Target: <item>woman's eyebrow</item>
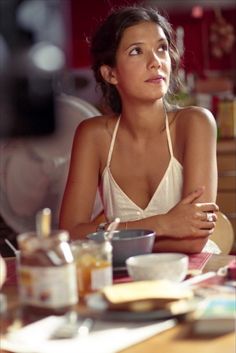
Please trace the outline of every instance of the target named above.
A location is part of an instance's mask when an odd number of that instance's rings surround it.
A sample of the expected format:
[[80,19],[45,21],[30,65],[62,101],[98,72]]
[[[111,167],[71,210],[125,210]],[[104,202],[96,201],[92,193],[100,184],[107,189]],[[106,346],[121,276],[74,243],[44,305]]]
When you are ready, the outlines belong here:
[[131,43],[127,48],[124,49],[127,50],[132,47],[135,46],[144,44],[144,42],[133,42],[135,43]]
[[[127,48],[126,46],[125,51],[129,49],[134,46],[145,44],[145,42],[143,42],[139,41],[141,42],[137,42],[131,43]],[[158,39],[157,42],[158,44],[163,42],[164,43],[168,43],[167,39],[163,37],[162,37]]]

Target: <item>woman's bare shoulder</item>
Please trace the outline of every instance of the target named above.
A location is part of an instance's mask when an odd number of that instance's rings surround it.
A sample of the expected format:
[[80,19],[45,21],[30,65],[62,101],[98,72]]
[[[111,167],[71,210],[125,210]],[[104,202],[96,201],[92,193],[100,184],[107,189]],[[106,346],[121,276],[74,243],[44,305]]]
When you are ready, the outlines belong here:
[[215,130],[216,128],[216,121],[211,111],[205,108],[197,106],[191,106],[187,107],[182,107],[177,109],[175,114],[176,118],[176,121],[179,126],[185,130],[191,130],[196,128],[196,129],[200,130],[204,129],[211,130]]
[[83,120],[77,127],[75,135],[75,138],[86,138],[92,139],[90,138],[96,139],[101,138],[101,135],[105,135],[106,134],[110,124],[113,119],[115,118],[109,115],[102,115],[100,116],[96,116]]
[[79,124],[77,128],[79,130],[86,130],[84,131],[98,129],[104,126],[104,123],[105,125],[108,119],[110,117],[106,115],[102,115],[100,116],[96,116],[89,118],[85,119],[81,122]]

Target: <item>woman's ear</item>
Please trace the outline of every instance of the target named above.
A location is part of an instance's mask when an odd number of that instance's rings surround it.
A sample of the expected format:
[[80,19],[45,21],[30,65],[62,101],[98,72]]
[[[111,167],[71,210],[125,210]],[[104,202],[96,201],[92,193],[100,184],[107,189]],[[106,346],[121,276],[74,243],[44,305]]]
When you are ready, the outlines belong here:
[[118,82],[116,78],[115,69],[114,69],[107,65],[102,65],[100,68],[100,72],[104,80],[111,84],[116,85]]

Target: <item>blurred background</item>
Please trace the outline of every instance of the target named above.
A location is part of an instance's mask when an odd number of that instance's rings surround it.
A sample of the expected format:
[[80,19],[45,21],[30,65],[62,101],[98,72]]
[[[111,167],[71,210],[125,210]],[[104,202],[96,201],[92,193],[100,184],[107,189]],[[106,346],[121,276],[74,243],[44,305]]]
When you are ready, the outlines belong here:
[[[184,85],[174,98],[181,106],[191,104],[204,106],[212,111],[216,119],[218,127],[218,153],[219,175],[218,203],[222,211],[228,216],[236,231],[236,89],[236,0],[151,0],[147,1],[115,0],[0,0],[0,7],[0,197],[0,253],[9,254],[3,239],[8,238],[15,244],[16,234],[34,228],[35,213],[42,207],[50,207],[54,213],[53,226],[57,227],[59,209],[68,169],[72,139],[75,128],[81,120],[102,113],[103,108],[90,67],[89,47],[88,41],[97,26],[113,7],[138,3],[158,8],[168,18],[176,32],[177,45],[182,57],[182,64],[180,72]],[[99,210],[100,205],[95,205],[95,215]]]
[[[194,100],[201,104],[206,105],[216,112],[217,99],[228,96],[230,98],[235,91],[236,87],[236,52],[235,39],[236,25],[235,21],[236,11],[236,4],[234,0],[221,0],[202,1],[190,0],[186,1],[172,0],[149,0],[141,3],[149,4],[157,8],[167,15],[174,28],[177,32],[177,40],[178,46],[183,58],[183,65],[182,76],[186,83],[186,92],[179,92],[184,94],[178,98]],[[70,60],[69,64],[73,72],[75,81],[74,84],[78,89],[88,81],[87,88],[92,79],[90,75],[89,65],[90,63],[87,40],[100,21],[109,11],[111,6],[117,6],[129,3],[130,5],[135,1],[109,0],[101,0],[94,3],[91,1],[82,2],[74,0],[70,0],[71,10]],[[83,94],[93,102],[97,103],[95,97],[86,95],[86,87],[84,87]],[[71,84],[71,89],[73,89],[73,84]],[[190,96],[185,98],[185,94]]]

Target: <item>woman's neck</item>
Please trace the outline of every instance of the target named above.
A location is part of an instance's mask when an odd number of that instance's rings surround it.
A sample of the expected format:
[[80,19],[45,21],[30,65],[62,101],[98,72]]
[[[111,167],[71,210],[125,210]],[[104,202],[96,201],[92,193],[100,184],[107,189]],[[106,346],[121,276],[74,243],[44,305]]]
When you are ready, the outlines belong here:
[[164,105],[162,100],[148,105],[130,106],[126,105],[123,108],[121,115],[121,126],[125,127],[132,135],[137,136],[141,134],[143,135],[148,134],[154,133],[162,131],[165,124],[165,118],[166,114]]

